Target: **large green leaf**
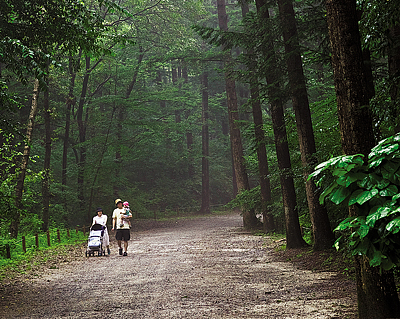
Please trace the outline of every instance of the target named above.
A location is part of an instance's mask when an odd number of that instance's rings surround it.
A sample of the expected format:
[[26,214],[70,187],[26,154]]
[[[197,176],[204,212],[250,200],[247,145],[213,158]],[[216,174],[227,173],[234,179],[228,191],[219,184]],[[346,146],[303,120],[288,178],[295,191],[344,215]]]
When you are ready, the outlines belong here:
[[374,227],[376,221],[382,218],[382,211],[385,209],[390,210],[390,209],[386,207],[387,208],[380,208],[374,213],[368,215],[366,219],[366,223],[371,227]]
[[368,238],[363,238],[360,242],[356,247],[353,252],[353,253],[357,254],[359,253],[363,255],[367,255],[368,249],[369,249],[371,244]]
[[354,191],[351,195],[349,199],[349,203],[347,204],[352,205],[358,202],[357,201],[357,200],[359,197],[364,191],[362,189],[358,189]]
[[373,187],[374,187],[375,183],[375,179],[371,175],[367,174],[369,175],[365,175],[365,177],[357,183],[360,188],[369,189]]
[[380,189],[386,188],[389,184],[390,186],[390,181],[386,179],[384,179],[382,178],[379,182],[378,180],[377,187]]
[[371,161],[370,160],[369,167],[372,168],[376,167],[380,165],[384,159],[384,157],[380,157],[380,158],[375,159]]
[[322,192],[319,198],[320,204],[323,204],[326,196],[330,195],[331,193],[338,185],[336,182],[334,182]]
[[379,192],[380,196],[393,196],[397,194],[398,193],[398,189],[397,186],[394,185],[390,185],[390,186],[383,190]]
[[342,186],[337,188],[336,191],[331,194],[330,199],[331,201],[338,205],[339,204],[345,200],[350,194],[350,190],[347,188]]
[[351,227],[352,222],[358,218],[354,217],[348,217],[339,224],[334,230],[335,231],[340,231],[345,230]]
[[395,234],[395,233],[399,232],[400,228],[400,217],[396,217],[396,218],[389,222],[386,226],[386,230]]
[[367,236],[370,229],[370,228],[367,224],[363,224],[363,226],[362,224],[358,230],[358,234],[360,235],[360,239],[362,239],[366,236]]
[[358,204],[362,205],[366,202],[370,200],[372,198],[377,194],[378,194],[378,190],[374,188],[375,189],[364,191],[360,194],[357,196],[356,201]]
[[348,171],[342,168],[337,168],[332,171],[332,175],[340,177],[346,174],[347,172]]
[[379,250],[375,250],[373,254],[373,256],[370,260],[370,266],[380,266],[381,263],[383,258],[387,258]]

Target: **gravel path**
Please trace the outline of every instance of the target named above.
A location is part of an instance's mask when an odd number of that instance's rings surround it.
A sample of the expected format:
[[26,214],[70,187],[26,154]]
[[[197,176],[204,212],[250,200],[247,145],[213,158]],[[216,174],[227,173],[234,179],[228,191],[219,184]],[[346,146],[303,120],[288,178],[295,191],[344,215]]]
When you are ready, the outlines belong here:
[[111,244],[112,254],[106,257],[80,257],[71,262],[61,263],[38,278],[25,279],[18,289],[0,289],[0,318],[200,318],[348,318],[354,311],[354,293],[344,293],[346,286],[336,280],[333,273],[317,273],[298,269],[290,263],[274,262],[271,256],[271,240],[245,233],[241,229],[242,221],[239,215],[222,216],[199,218],[168,223],[161,228],[134,232],[129,245],[127,257],[118,256],[114,240]]

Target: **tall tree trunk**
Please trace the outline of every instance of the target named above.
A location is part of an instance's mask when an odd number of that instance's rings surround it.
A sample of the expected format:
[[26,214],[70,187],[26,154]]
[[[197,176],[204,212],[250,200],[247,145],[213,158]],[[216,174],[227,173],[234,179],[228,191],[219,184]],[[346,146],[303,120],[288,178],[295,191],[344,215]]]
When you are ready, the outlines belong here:
[[[90,74],[90,57],[86,55],[85,59],[86,71],[83,80],[81,93],[78,106],[77,115],[76,115],[79,133],[79,151],[78,174],[78,197],[81,216],[84,216],[85,211],[84,208],[85,203],[84,188],[84,179],[86,160],[86,148],[85,144],[86,138],[87,113],[84,118],[84,106],[86,103],[86,99]],[[89,221],[91,216],[86,216]]]
[[275,230],[275,226],[274,219],[269,207],[272,199],[271,192],[271,186],[269,176],[268,158],[266,153],[265,134],[263,127],[262,111],[259,96],[258,81],[252,81],[250,90],[251,94],[253,118],[255,129],[255,138],[257,146],[256,147],[260,180],[261,201],[262,205],[263,224],[263,228],[266,234],[267,233]]
[[[193,134],[191,129],[190,126],[187,130],[186,135],[186,142],[188,153],[188,176],[189,178],[193,178],[195,173],[194,169],[193,156]],[[185,85],[189,82],[188,75],[188,69],[186,65],[184,65],[181,70],[181,76],[184,80]],[[186,118],[187,120],[191,111],[187,111]]]
[[69,58],[69,67],[70,81],[68,95],[66,102],[66,111],[65,115],[66,115],[64,135],[63,147],[62,162],[62,190],[64,191],[65,187],[67,184],[67,167],[68,159],[69,137],[70,132],[71,110],[72,106],[75,103],[74,92],[76,72],[75,64],[72,55]]
[[50,87],[48,77],[46,77],[47,83],[47,89],[43,95],[44,114],[45,132],[45,145],[44,168],[44,173],[42,185],[43,211],[42,220],[43,221],[42,228],[44,232],[48,230],[49,220],[50,193],[50,171],[51,149],[52,144],[51,139],[52,132],[51,127],[51,111],[49,108],[49,89]]
[[26,139],[23,154],[22,160],[17,180],[16,191],[16,200],[15,198],[16,211],[13,215],[11,222],[10,228],[11,238],[17,238],[19,229],[21,211],[23,207],[22,206],[22,200],[24,185],[25,177],[30,155],[30,150],[32,139],[34,123],[37,112],[38,106],[39,84],[39,80],[35,78],[32,100],[30,115],[29,115],[26,135]]
[[210,213],[210,192],[209,183],[210,179],[209,172],[209,141],[208,120],[209,116],[208,115],[208,75],[207,71],[203,71],[201,79],[202,87],[202,202],[200,210],[201,214],[206,214]]
[[[267,69],[266,80],[269,88],[268,93],[271,103],[271,115],[273,127],[275,144],[279,170],[283,203],[285,214],[285,221],[287,248],[297,248],[307,246],[303,238],[302,239],[298,216],[296,195],[291,166],[291,162],[287,138],[286,127],[284,116],[283,103],[281,97],[279,79],[275,71],[276,59],[273,43],[270,40],[265,48],[264,57],[265,61],[269,61]],[[256,6],[260,19],[264,20],[269,19],[269,14],[267,5],[265,0],[256,0]],[[261,20],[261,23],[266,22]]]
[[[250,92],[252,109],[254,126],[254,132],[256,144],[256,149],[258,161],[259,177],[262,211],[264,232],[267,233],[275,230],[275,226],[274,219],[269,207],[272,199],[271,192],[271,186],[269,176],[268,160],[266,151],[265,134],[263,127],[263,121],[261,105],[259,94],[258,78],[254,71],[256,68],[256,62],[253,51],[248,52],[249,56],[253,56],[253,61],[249,67],[250,77]],[[241,6],[243,19],[249,12],[249,6],[247,2],[239,0]]]
[[[231,149],[232,149],[234,169],[236,178],[236,182],[239,194],[243,190],[250,190],[247,173],[245,167],[240,129],[238,126],[239,116],[236,91],[235,81],[227,71],[225,71],[225,76],[227,100],[229,120],[230,130]],[[225,0],[217,0],[218,17],[220,29],[224,31],[228,30],[227,18]],[[256,227],[258,221],[255,215],[254,211],[243,211],[243,223],[245,228],[251,229]],[[225,55],[225,67],[227,67],[230,59],[230,53]]]
[[[125,118],[125,113],[126,111],[124,106],[120,105],[116,107],[115,103],[114,106],[113,115],[116,108],[117,116],[117,131],[116,135],[118,143],[117,149],[115,155],[115,161],[117,165],[115,172],[115,180],[118,181],[120,174],[120,166],[122,162],[122,157],[120,147],[122,139],[122,124]],[[144,57],[144,53],[141,45],[139,49],[139,54],[136,67],[132,75],[132,78],[129,84],[125,95],[125,99],[129,99],[130,96],[137,81],[140,69],[140,67]],[[117,182],[113,187],[114,198],[120,197],[119,195],[120,189]],[[115,82],[114,93],[116,97],[117,94],[117,85]]]
[[[342,146],[344,153],[349,155],[360,153],[367,155],[375,144],[372,128],[372,118],[370,113],[366,79],[365,79],[360,37],[359,33],[355,0],[326,0],[329,35],[332,54],[332,64],[333,68]],[[368,258],[364,256],[356,256],[355,261],[358,302],[358,313],[360,319],[391,318],[400,318],[400,305],[392,271],[384,271],[380,273],[378,269],[370,266]],[[350,207],[350,215],[356,215],[355,208]]]
[[296,23],[292,0],[278,0],[278,4],[282,28],[288,73],[292,99],[293,107],[295,114],[297,130],[299,141],[306,191],[310,217],[311,218],[314,241],[314,250],[320,250],[332,248],[334,237],[331,227],[327,211],[324,205],[320,205],[319,198],[320,193],[312,179],[308,180],[308,176],[312,173],[317,163],[315,142],[307,92],[301,57],[299,47],[299,43]]

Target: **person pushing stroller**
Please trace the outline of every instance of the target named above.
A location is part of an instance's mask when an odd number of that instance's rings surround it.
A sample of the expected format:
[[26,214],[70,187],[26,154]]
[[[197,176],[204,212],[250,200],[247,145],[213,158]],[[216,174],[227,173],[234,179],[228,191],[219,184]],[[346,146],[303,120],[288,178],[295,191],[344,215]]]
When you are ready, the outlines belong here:
[[107,251],[108,255],[110,255],[109,240],[109,236],[107,228],[107,215],[104,215],[101,207],[98,207],[96,211],[97,215],[93,217],[93,219],[92,226],[96,224],[99,224],[105,227],[104,230],[103,241],[103,245],[107,247]]

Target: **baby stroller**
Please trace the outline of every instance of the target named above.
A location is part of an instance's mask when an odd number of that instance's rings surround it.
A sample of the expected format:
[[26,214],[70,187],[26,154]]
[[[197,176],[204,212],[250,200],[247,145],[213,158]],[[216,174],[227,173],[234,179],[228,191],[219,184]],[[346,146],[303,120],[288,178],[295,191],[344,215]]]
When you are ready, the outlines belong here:
[[86,254],[85,252],[86,257],[94,256],[96,251],[98,255],[99,256],[105,256],[105,252],[103,246],[103,238],[105,226],[98,224],[94,224],[91,228],[88,240],[88,244]]

